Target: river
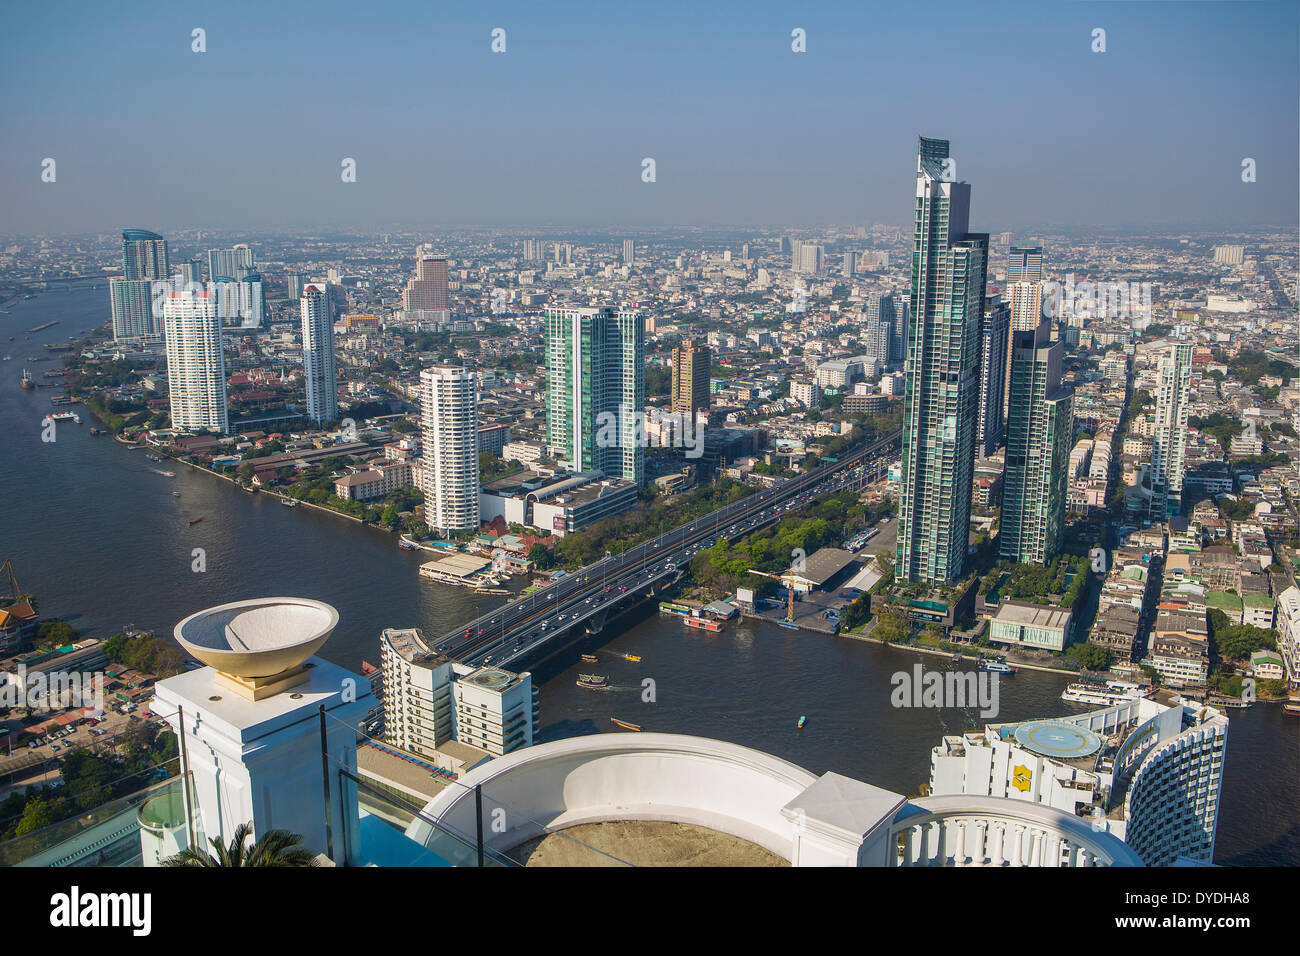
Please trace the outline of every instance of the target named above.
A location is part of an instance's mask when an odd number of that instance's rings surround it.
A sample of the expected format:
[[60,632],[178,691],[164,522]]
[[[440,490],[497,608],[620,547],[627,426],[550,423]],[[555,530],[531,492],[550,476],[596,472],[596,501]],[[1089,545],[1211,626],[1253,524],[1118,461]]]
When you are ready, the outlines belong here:
[[[180,618],[209,605],[259,596],[290,595],[321,599],[340,610],[340,625],[321,655],[348,668],[379,661],[378,635],[383,628],[418,626],[438,636],[502,601],[418,578],[422,553],[400,551],[393,535],[308,508],[284,509],[275,498],[245,493],[226,481],[175,464],[173,480],[156,473],[161,467],[107,437],[91,438],[85,407],[74,405],[84,424],[59,423],[54,442],[42,442],[41,418],[51,409],[42,373],[60,363],[24,361],[45,356],[42,343],[60,343],[108,319],[108,288],[49,292],[8,305],[0,318],[0,377],[0,559],[12,559],[22,588],[37,595],[42,616],[64,618],[86,635],[105,639],[129,623],[166,635]],[[912,795],[928,776],[929,752],[943,734],[974,730],[981,721],[973,712],[893,708],[890,676],[919,662],[930,668],[946,666],[940,658],[749,622],[731,625],[720,635],[697,632],[647,606],[616,623],[585,649],[598,655],[599,665],[578,665],[576,649],[540,666],[542,739],[615,730],[611,716],[639,724],[647,730],[714,736],[770,752],[818,773],[831,770]],[[1263,705],[1232,713],[1216,859],[1223,864],[1300,865],[1300,721],[1282,717],[1279,705]],[[1079,711],[1058,699],[1065,677],[1025,670],[1001,684],[1001,721]],[[594,692],[575,686],[577,672],[595,668],[610,676],[614,689]],[[17,385],[24,364],[43,387],[26,393]],[[27,336],[24,330],[56,319],[59,324]],[[202,549],[205,570],[195,572],[195,549]]]

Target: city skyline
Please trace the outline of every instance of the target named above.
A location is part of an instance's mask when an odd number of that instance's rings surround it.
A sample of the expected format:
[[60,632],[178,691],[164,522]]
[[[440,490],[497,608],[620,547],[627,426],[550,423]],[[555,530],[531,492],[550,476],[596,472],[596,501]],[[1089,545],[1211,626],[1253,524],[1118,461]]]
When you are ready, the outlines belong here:
[[[760,7],[741,20],[722,11],[673,8],[633,22],[622,12],[507,8],[487,18],[448,10],[435,42],[424,39],[418,6],[401,4],[355,22],[339,8],[316,8],[300,17],[289,4],[250,26],[236,10],[135,21],[121,11],[86,9],[84,29],[70,37],[38,9],[17,11],[0,72],[8,91],[0,173],[8,227],[23,233],[109,227],[132,219],[166,231],[197,221],[230,228],[501,225],[530,223],[644,226],[785,223],[798,227],[847,221],[905,221],[896,158],[916,133],[949,135],[962,143],[960,177],[984,183],[975,215],[991,229],[1034,230],[1062,223],[1094,228],[1262,228],[1296,206],[1297,74],[1297,12],[1286,4],[1195,4],[1196,17],[1170,18],[1167,5],[1040,8],[1015,3],[975,12],[954,4],[941,7],[943,28],[919,32],[904,12],[834,6],[812,12]],[[169,160],[139,162],[133,151],[219,84],[223,95],[257,104],[241,114],[241,133],[260,147],[231,154],[169,138]],[[102,118],[102,101],[128,95],[119,62],[151,62],[167,76],[154,109]],[[327,144],[306,152],[282,131],[281,116],[305,108],[325,90],[341,120]],[[382,55],[386,71],[351,70],[341,83],[311,51],[346,20],[350,63]],[[412,125],[407,97],[421,42],[439,53],[426,116]],[[979,75],[987,112],[943,108],[944,89],[968,75]],[[919,35],[943,67],[909,84],[898,83]],[[585,71],[607,63],[625,82],[593,89]],[[990,54],[1007,45],[1017,52],[1016,70],[989,69]],[[594,132],[603,138],[599,152],[563,148]],[[575,47],[585,51],[584,68],[557,63]],[[421,190],[431,171],[456,190]],[[506,30],[506,52],[492,53],[492,29]],[[1256,182],[1242,182],[1242,161],[1255,160]],[[356,182],[341,181],[346,158],[356,162]],[[645,158],[655,160],[655,182],[641,181]],[[1106,52],[1093,52],[1095,29],[1106,30]],[[46,158],[56,163],[55,182],[40,179]],[[192,51],[195,28],[204,30],[204,53]],[[795,30],[804,30],[806,52],[793,52]],[[1187,71],[1185,63],[1218,63],[1213,71]],[[520,107],[520,90],[536,91],[536,102]],[[463,104],[453,90],[476,90]]]
[[[157,9],[129,0],[109,9],[16,9],[0,42],[0,229],[0,419],[11,432],[0,485],[12,492],[0,595],[0,861],[9,866],[196,867],[251,838],[246,865],[1108,867],[1300,865],[1300,803],[1280,797],[1299,774],[1300,660],[1300,362],[1296,267],[1300,198],[1300,8],[1276,1],[878,6],[849,4],[608,7],[316,3]],[[53,696],[64,675],[94,688],[92,700]],[[221,104],[240,115],[205,133]]]

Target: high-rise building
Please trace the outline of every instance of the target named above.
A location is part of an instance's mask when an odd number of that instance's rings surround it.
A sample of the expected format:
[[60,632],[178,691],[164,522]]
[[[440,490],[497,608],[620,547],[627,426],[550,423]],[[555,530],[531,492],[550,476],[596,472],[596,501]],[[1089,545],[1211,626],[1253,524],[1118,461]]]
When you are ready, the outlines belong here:
[[1214,262],[1217,264],[1237,265],[1243,263],[1245,247],[1241,245],[1222,245],[1213,248]]
[[633,265],[635,261],[635,244],[633,239],[624,239],[622,246],[623,251],[622,253],[623,263],[626,265]]
[[864,354],[869,355],[884,366],[894,359],[897,314],[895,297],[891,294],[873,292],[868,294],[864,307],[864,319],[861,333],[864,345]]
[[895,300],[894,310],[893,333],[891,348],[890,362],[904,362],[907,354],[906,340],[909,323],[909,312],[910,302],[905,298]]
[[525,239],[523,242],[522,259],[529,261],[539,261],[542,257],[542,243],[536,239]]
[[288,298],[294,300],[300,298],[304,282],[303,273],[294,271],[286,273],[286,287]]
[[848,251],[843,254],[842,267],[842,276],[851,278],[855,275],[857,264],[856,253],[853,251]]
[[424,509],[425,522],[430,529],[443,533],[478,529],[479,523],[478,395],[476,373],[463,367],[451,366],[432,366],[420,372]]
[[208,268],[210,281],[219,281],[224,278],[234,281],[238,281],[254,271],[254,263],[252,251],[247,244],[238,244],[230,249],[212,249],[208,251]]
[[188,291],[169,292],[163,302],[168,382],[172,427],[183,430],[225,432],[229,431],[225,368],[221,324],[217,312],[215,295],[208,291]]
[[712,350],[697,339],[687,339],[672,351],[672,411],[693,420],[698,411],[707,412],[710,406],[710,374]]
[[621,477],[643,484],[644,476],[645,433],[644,428],[644,322],[641,312],[601,308],[549,308],[544,312],[547,392],[547,443],[578,472],[598,470],[608,477]]
[[403,294],[403,309],[408,312],[417,311],[449,310],[448,273],[448,262],[445,256],[432,256],[420,255],[417,260],[416,273],[409,279]]
[[1159,362],[1156,396],[1156,420],[1152,440],[1151,478],[1152,489],[1151,514],[1159,520],[1180,513],[1185,458],[1192,348],[1191,343],[1174,343],[1168,349]]
[[962,577],[966,568],[979,391],[980,329],[983,318],[988,235],[968,233],[970,184],[953,181],[947,165],[949,142],[921,137],[917,157],[915,234],[910,297],[915,309],[907,334],[906,387],[902,433],[902,463],[895,572],[898,580],[950,584]]
[[134,342],[158,339],[162,334],[161,313],[155,311],[153,295],[154,279],[121,279],[113,278],[109,280],[110,302],[113,332],[115,341]]
[[264,317],[264,299],[261,275],[251,271],[238,280],[223,276],[207,284],[207,290],[216,294],[219,318],[225,326],[236,326],[244,328],[260,328]]
[[337,372],[333,333],[333,313],[327,288],[324,284],[312,283],[304,286],[300,300],[301,332],[307,412],[307,417],[318,425],[338,418],[337,393]]
[[797,273],[816,275],[821,275],[824,270],[824,247],[818,244],[792,240],[792,270]]
[[164,280],[172,278],[168,262],[168,252],[167,241],[161,236],[151,231],[137,228],[123,229],[123,278],[129,281],[143,279]]
[[[932,751],[927,794],[952,799],[956,796],[1011,798],[1017,805],[1036,804],[1052,807],[1088,823],[1093,832],[1110,834],[1123,840],[1147,866],[1168,866],[1180,863],[1212,864],[1219,814],[1223,764],[1229,720],[1219,710],[1175,697],[1173,705],[1155,696],[1131,699],[1098,710],[1051,719],[986,725],[983,732],[946,736]],[[1002,840],[1004,847],[1014,838],[1010,833]]]
[[1004,413],[1004,389],[1006,385],[1005,364],[1007,355],[1011,313],[1008,305],[996,296],[986,304],[981,330],[981,353],[980,384],[976,444],[979,456],[993,455],[1003,438]]
[[1000,523],[1000,555],[1004,560],[1045,565],[1060,551],[1069,489],[1068,466],[1073,437],[1073,388],[1060,384],[1064,342],[1048,342],[1049,329],[1045,323],[1033,331],[1013,332],[1010,414],[1007,423],[1007,442]]
[[1042,312],[1042,299],[1043,285],[1041,281],[1024,280],[1012,282],[1007,288],[1010,310],[1010,333],[1006,342],[1006,350],[1003,363],[1004,374],[1003,399],[1003,415],[1004,421],[1009,414],[1012,337],[1015,332],[1034,331],[1045,321]]
[[1033,247],[1011,247],[1009,251],[1006,282],[1011,283],[1023,281],[1036,282],[1041,282],[1043,278],[1042,263],[1042,246]]
[[197,284],[202,285],[202,272],[201,267],[194,259],[176,264],[175,278],[180,284],[181,289],[187,288]]

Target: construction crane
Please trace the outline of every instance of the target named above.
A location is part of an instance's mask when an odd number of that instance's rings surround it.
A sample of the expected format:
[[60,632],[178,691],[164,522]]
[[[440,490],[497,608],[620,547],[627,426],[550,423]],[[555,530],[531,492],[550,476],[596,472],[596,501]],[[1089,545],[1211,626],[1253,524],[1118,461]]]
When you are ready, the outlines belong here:
[[21,593],[14,569],[10,560],[6,560],[0,567],[0,573],[7,572],[10,589],[12,593],[12,600],[15,602],[20,601],[22,592]]
[[750,569],[747,572],[781,581],[785,586],[787,591],[787,621],[793,622],[794,612],[795,591],[793,585],[795,581],[802,579],[792,572],[786,572],[780,575]]

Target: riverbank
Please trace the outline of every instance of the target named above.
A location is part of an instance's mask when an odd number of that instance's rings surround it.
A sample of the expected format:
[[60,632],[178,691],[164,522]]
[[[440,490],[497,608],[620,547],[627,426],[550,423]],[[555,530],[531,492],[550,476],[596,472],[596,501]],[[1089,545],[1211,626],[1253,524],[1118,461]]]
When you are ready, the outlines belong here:
[[[979,662],[980,657],[963,653],[959,651],[946,651],[941,649],[907,644],[898,644],[881,640],[860,632],[840,632],[837,636],[846,637],[864,642],[927,655],[951,658],[956,655],[963,661]],[[1018,669],[1032,670],[1041,672],[1077,676],[1080,672],[1076,670],[1048,666],[1020,661],[1008,656],[1003,656],[1007,662]]]

